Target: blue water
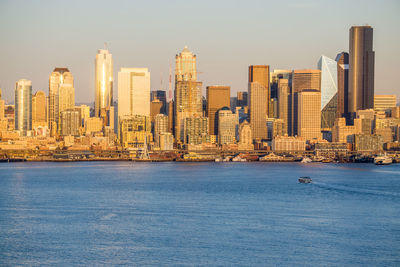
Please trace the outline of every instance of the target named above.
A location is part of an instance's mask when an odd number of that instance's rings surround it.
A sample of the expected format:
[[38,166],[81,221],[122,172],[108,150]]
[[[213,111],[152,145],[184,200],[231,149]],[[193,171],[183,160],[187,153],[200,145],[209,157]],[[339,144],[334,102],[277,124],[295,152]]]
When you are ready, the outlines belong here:
[[[19,265],[38,266],[106,266],[115,265],[144,266],[304,266],[400,266],[400,164],[387,166],[376,166],[372,164],[317,164],[276,163],[157,163],[106,162],[79,162],[75,163],[10,163],[0,164],[0,265],[11,266]],[[309,175],[315,180],[313,184],[298,184],[297,179],[303,175]]]

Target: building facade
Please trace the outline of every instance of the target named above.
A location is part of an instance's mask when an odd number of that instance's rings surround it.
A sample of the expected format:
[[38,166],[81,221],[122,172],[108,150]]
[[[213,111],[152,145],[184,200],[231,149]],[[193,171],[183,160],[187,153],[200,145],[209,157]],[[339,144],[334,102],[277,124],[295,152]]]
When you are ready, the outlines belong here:
[[15,91],[15,110],[14,108],[15,116],[14,114],[15,122],[15,130],[19,131],[20,135],[23,136],[27,136],[32,129],[32,84],[30,80],[22,79],[16,82]]
[[373,28],[369,26],[354,26],[350,28],[349,49],[349,112],[353,113],[360,110],[373,108],[374,94],[374,76],[375,54],[373,50]]
[[207,106],[207,114],[209,121],[209,130],[211,135],[218,135],[218,111],[224,107],[230,107],[230,86],[215,85],[217,86],[209,86],[206,88]]

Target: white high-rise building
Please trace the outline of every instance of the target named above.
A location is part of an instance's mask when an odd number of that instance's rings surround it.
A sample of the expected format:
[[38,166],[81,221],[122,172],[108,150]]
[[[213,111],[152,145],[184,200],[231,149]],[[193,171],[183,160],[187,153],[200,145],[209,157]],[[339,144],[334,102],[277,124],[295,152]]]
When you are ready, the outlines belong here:
[[320,60],[318,62],[318,69],[321,70],[321,125],[322,129],[326,130],[330,130],[333,126],[336,117],[338,101],[337,70],[337,63],[336,61],[325,56],[321,56]]
[[325,56],[321,56],[320,60],[318,62],[318,69],[321,70],[321,111],[335,95],[337,92],[337,63],[336,61]]
[[32,84],[30,80],[22,79],[16,83],[15,92],[15,111],[14,109],[15,115],[15,130],[19,131],[21,136],[26,136],[28,132],[32,130]]
[[139,115],[150,116],[150,73],[147,68],[122,68],[118,74],[118,117],[126,116]]
[[102,117],[102,109],[106,111],[110,110],[110,107],[113,106],[113,63],[112,54],[110,54],[108,50],[103,49],[99,49],[96,56],[95,65],[95,117]]

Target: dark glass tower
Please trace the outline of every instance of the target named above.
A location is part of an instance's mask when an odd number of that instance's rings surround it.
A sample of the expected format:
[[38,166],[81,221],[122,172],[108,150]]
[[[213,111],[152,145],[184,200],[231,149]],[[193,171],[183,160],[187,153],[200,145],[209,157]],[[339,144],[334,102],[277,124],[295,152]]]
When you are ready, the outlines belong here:
[[374,94],[374,61],[375,53],[373,50],[373,28],[369,26],[354,26],[350,28],[349,51],[349,93],[348,110],[351,114],[359,110],[373,108]]

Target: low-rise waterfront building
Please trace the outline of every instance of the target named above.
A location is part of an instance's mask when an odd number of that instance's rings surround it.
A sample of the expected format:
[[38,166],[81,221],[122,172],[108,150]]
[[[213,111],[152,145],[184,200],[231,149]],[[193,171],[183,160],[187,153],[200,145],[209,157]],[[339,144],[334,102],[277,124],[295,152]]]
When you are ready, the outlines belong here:
[[298,152],[305,151],[306,147],[306,141],[303,137],[283,136],[278,136],[272,140],[272,149],[273,151],[282,152]]

